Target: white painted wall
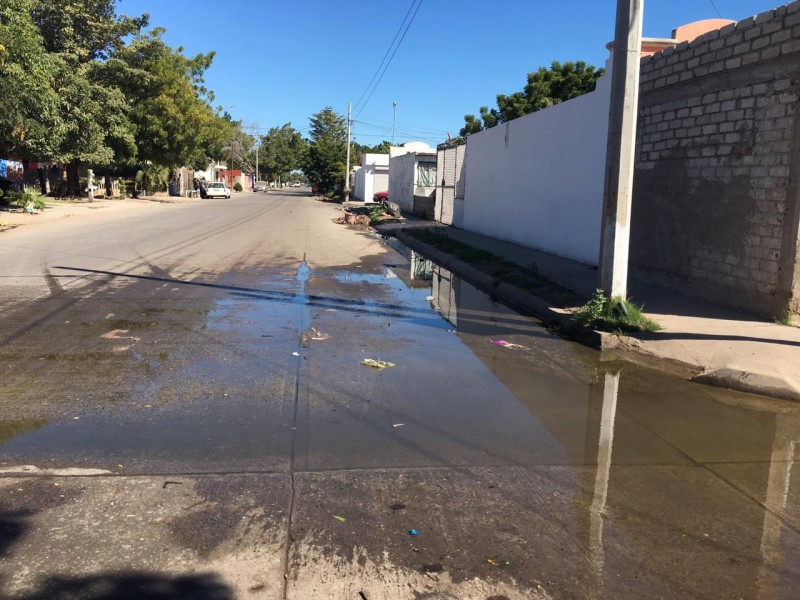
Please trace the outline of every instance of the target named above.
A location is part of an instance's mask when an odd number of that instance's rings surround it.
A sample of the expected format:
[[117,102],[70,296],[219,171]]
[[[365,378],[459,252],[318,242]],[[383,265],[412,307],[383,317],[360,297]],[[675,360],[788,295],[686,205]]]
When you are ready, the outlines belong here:
[[366,173],[365,169],[359,166],[360,167],[355,167],[353,173],[354,185],[352,189],[352,199],[364,201],[364,193]]
[[366,153],[362,160],[362,166],[358,168],[355,174],[354,198],[361,201],[368,202],[372,202],[374,194],[381,191],[388,191],[389,173],[389,154]]
[[414,152],[391,157],[389,171],[389,200],[399,205],[401,210],[409,212],[413,210],[414,179],[415,175],[416,155]]
[[598,79],[596,91],[470,136],[467,140],[463,218],[463,229],[537,248],[590,264],[597,264],[598,259],[610,95],[610,73]]

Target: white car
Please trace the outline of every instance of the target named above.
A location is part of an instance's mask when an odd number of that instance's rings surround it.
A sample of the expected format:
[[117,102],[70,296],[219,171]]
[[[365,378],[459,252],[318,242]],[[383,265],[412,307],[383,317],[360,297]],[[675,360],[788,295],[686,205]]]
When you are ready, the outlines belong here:
[[230,191],[223,182],[214,182],[206,185],[205,196],[208,198],[216,197],[229,198],[232,196]]
[[292,184],[292,187],[301,187],[302,184],[300,182],[296,182]]

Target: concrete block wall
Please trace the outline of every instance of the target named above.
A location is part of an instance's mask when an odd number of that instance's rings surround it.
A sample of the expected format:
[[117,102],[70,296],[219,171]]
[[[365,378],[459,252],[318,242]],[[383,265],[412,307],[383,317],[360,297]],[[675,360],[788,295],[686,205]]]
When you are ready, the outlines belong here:
[[641,61],[637,159],[631,229],[631,266],[636,272],[710,299],[767,316],[779,316],[790,310],[800,312],[800,261],[797,254],[800,229],[800,122],[797,111],[800,88],[800,2],[794,2],[680,44]]

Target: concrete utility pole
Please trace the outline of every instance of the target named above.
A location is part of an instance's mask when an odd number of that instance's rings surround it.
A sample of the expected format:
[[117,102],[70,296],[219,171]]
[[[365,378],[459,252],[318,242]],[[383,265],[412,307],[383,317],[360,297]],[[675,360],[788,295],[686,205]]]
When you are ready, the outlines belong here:
[[627,297],[627,286],[631,207],[634,167],[643,11],[643,0],[617,0],[616,28],[612,62],[611,101],[610,108],[603,206],[601,229],[601,244],[599,258],[599,286],[607,296]]
[[396,113],[397,101],[393,101],[393,113],[392,134],[392,145],[396,144],[395,143],[395,135],[396,117]]
[[94,198],[93,186],[94,180],[94,174],[92,169],[88,169],[87,177],[88,199],[89,202],[93,202]]
[[347,125],[347,139],[346,162],[346,169],[344,189],[344,200],[345,202],[349,201],[350,190],[349,185],[350,163],[351,122],[351,102],[348,102]]

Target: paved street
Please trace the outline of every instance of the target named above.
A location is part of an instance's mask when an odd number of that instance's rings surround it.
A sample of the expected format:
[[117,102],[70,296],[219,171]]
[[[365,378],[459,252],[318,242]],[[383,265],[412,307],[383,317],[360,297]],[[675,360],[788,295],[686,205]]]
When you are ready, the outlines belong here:
[[[562,340],[432,263],[370,232],[333,223],[341,209],[294,190],[278,193],[242,193],[229,200],[100,202],[80,214],[0,232],[0,513],[0,596],[13,598],[396,599],[640,598],[644,597],[795,598],[800,581],[800,405],[702,386],[620,362],[601,362],[594,351]],[[360,364],[366,358],[395,363],[382,370]]]

